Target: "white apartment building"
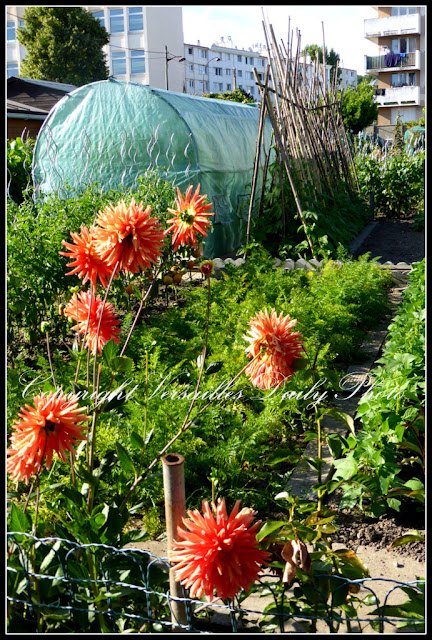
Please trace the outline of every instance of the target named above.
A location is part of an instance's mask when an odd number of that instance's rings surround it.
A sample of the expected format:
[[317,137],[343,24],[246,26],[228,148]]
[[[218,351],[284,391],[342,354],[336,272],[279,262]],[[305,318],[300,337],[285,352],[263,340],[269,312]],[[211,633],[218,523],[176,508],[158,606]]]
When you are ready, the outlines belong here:
[[402,122],[420,119],[425,102],[425,88],[426,84],[425,69],[426,62],[425,41],[426,24],[425,7],[405,6],[374,7],[378,13],[377,18],[364,20],[364,36],[378,46],[377,56],[366,56],[365,65],[367,73],[377,76],[376,102],[378,106],[378,126],[395,125],[398,113]]
[[[92,13],[102,24],[110,35],[110,43],[104,47],[110,74],[115,78],[179,92],[184,92],[184,68],[180,61],[183,56],[183,28],[181,7],[161,6],[117,6],[84,6],[83,8]],[[11,7],[7,6],[7,76],[18,75],[20,64],[26,53],[24,48],[16,41],[15,33],[16,27],[24,25],[22,20],[25,6]]]
[[267,58],[251,48],[247,50],[215,44],[210,47],[201,46],[199,39],[196,44],[184,44],[185,88],[185,94],[200,95],[204,93],[215,93],[231,91],[237,88],[242,89],[250,94],[257,101],[260,95],[253,72],[254,66],[257,70],[260,80],[264,80],[264,72],[267,65]]
[[[257,70],[259,80],[263,82],[268,60],[266,49],[255,50],[251,47],[247,49],[239,49],[234,46],[227,46],[221,38],[221,42],[215,43],[210,47],[202,46],[199,40],[194,44],[184,44],[185,72],[185,94],[200,95],[204,93],[215,93],[231,91],[237,87],[249,93],[256,101],[260,101],[260,91],[256,83],[253,68]],[[342,68],[339,86],[344,89],[349,86],[357,86],[357,71]],[[306,57],[306,80],[313,76],[313,66],[310,61],[310,57]],[[329,86],[331,65],[326,65],[326,81]],[[301,71],[303,69],[303,60],[301,57],[300,62]]]

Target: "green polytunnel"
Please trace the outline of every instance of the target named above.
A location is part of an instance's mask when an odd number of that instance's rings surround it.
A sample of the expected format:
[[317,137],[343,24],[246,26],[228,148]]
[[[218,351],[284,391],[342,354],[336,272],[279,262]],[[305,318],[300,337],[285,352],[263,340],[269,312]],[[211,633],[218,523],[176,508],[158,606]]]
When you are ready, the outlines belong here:
[[[207,195],[215,213],[212,231],[206,239],[205,254],[209,257],[219,256],[235,250],[245,242],[247,221],[260,112],[257,106],[187,95],[153,88],[130,82],[123,82],[110,79],[85,85],[73,91],[58,102],[48,115],[40,131],[35,145],[33,171],[36,197],[42,198],[54,192],[61,195],[66,190],[80,190],[89,184],[98,183],[103,190],[133,187],[147,171],[157,169],[163,178],[172,182],[184,192],[189,185],[201,185],[200,192]],[[271,125],[266,121],[264,131],[264,144],[267,151],[270,147]],[[261,182],[261,171],[258,177],[258,186]]]

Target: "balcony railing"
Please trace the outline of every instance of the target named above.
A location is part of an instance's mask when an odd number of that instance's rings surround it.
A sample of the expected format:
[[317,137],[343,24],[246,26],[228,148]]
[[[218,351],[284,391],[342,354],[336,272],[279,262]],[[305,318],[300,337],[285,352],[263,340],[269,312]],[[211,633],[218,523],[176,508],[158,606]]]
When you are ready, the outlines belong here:
[[375,101],[378,107],[403,105],[405,104],[416,105],[420,105],[420,87],[405,85],[407,86],[384,88],[386,89],[377,89],[381,93],[375,96]]
[[420,13],[400,16],[393,16],[377,18],[367,19],[364,20],[364,34],[366,38],[373,39],[390,35],[419,34],[421,25],[420,20]]
[[404,54],[389,54],[378,56],[366,56],[366,70],[385,70],[405,68],[408,67],[419,68],[420,52],[417,51]]

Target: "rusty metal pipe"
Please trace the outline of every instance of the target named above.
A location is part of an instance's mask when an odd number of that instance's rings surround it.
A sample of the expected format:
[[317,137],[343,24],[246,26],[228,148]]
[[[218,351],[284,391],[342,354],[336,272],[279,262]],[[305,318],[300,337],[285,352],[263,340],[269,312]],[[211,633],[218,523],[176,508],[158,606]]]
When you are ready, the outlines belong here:
[[[181,454],[169,453],[162,457],[163,480],[164,492],[166,527],[168,551],[168,559],[173,555],[171,543],[177,538],[177,527],[182,524],[182,519],[186,516],[185,497],[184,474],[184,458]],[[173,625],[172,631],[178,632],[187,630],[178,625],[187,625],[187,616],[185,603],[177,600],[171,600],[171,617]],[[174,571],[170,568],[169,584],[170,582],[170,594],[176,598],[184,598],[183,589],[180,583],[176,581]]]

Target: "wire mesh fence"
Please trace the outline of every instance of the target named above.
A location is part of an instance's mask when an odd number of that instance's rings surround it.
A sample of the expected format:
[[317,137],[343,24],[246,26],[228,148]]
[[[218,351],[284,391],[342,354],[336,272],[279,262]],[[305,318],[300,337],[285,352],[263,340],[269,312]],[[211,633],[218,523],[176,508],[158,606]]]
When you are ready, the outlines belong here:
[[[288,632],[382,632],[402,627],[412,632],[423,632],[425,627],[424,604],[424,579],[402,582],[381,578],[367,578],[352,580],[339,576],[315,575],[313,589],[306,601],[299,596],[295,584],[288,587],[282,583],[279,577],[266,571],[248,593],[242,593],[235,602],[225,603],[217,599],[211,602],[189,598],[184,590],[182,598],[171,596],[169,586],[169,561],[140,548],[118,548],[98,543],[83,544],[56,537],[41,538],[20,532],[8,532],[7,596],[9,632],[129,632],[158,633],[175,630],[197,633],[212,633],[216,631],[257,633]],[[186,624],[175,619],[175,602],[183,602],[186,612]]]

